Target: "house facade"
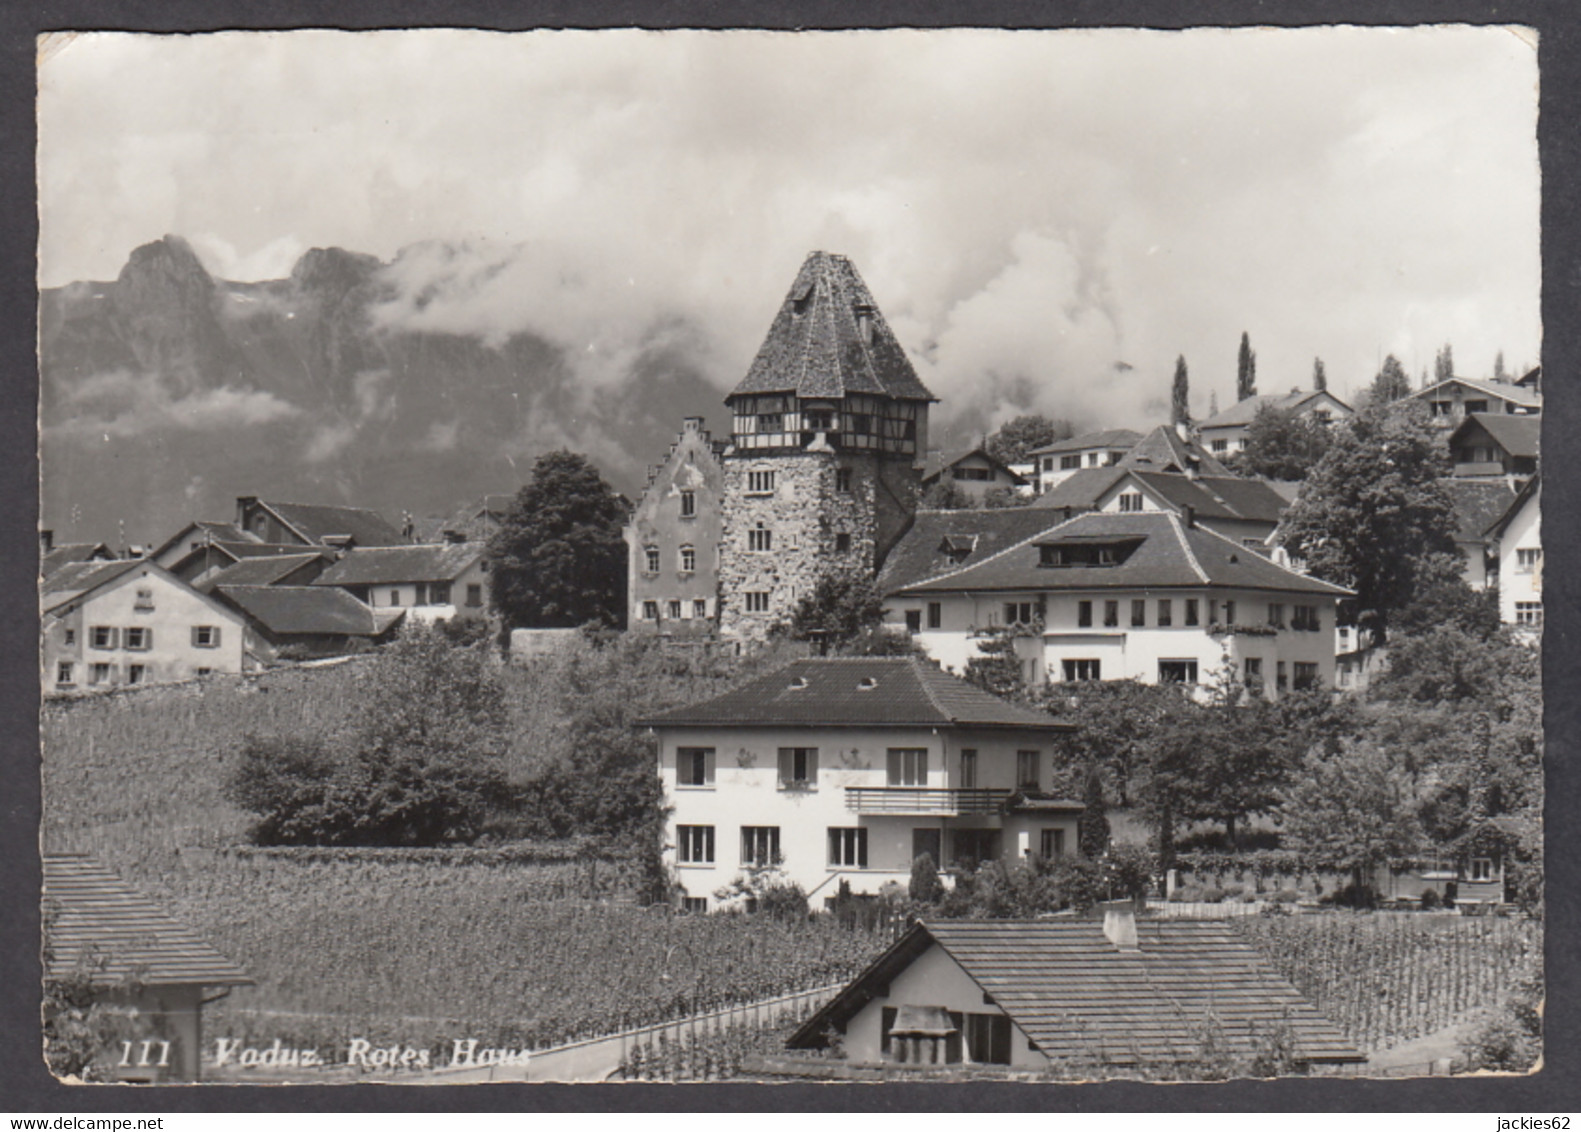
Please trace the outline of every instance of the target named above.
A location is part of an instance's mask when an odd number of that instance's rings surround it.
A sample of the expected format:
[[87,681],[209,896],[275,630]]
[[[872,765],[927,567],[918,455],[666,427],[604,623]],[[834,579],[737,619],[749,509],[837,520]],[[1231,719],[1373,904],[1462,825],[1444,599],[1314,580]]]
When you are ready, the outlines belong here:
[[[1121,679],[1203,686],[1226,674],[1270,697],[1301,688],[1335,686],[1334,632],[1339,602],[1353,596],[1349,590],[1290,571],[1229,539],[1172,512],[1090,513],[1052,522],[1043,530],[985,557],[972,551],[941,572],[918,552],[904,554],[917,573],[886,572],[880,580],[892,625],[905,631],[945,668],[961,673],[989,638],[1008,632],[1028,684]],[[924,529],[917,537],[931,541],[933,533]]]
[[372,610],[406,610],[416,621],[485,620],[489,609],[489,583],[488,564],[482,544],[458,541],[438,544],[389,547],[360,547],[351,549],[313,581],[313,585],[343,589]]
[[1446,429],[1458,427],[1471,413],[1487,413],[1503,415],[1520,415],[1540,413],[1543,399],[1535,386],[1455,377],[1437,383],[1410,396],[1427,404],[1432,422]]
[[1303,391],[1298,388],[1287,394],[1257,395],[1245,399],[1197,425],[1195,430],[1198,441],[1216,457],[1223,458],[1244,451],[1249,430],[1258,413],[1265,409],[1296,413],[1299,417],[1315,419],[1326,424],[1354,416],[1354,409],[1325,390]]
[[760,868],[777,867],[815,900],[833,895],[842,879],[857,893],[877,893],[886,883],[907,884],[913,860],[925,853],[944,866],[1075,853],[1080,803],[1051,795],[1055,739],[1073,729],[1040,712],[1005,703],[917,658],[829,658],[798,661],[710,701],[661,713],[638,724],[655,732],[667,807],[666,858],[680,881],[688,908],[715,908],[718,890]]
[[42,682],[46,693],[75,693],[121,686],[180,681],[220,673],[242,672],[244,619],[223,604],[198,591],[147,559],[104,563],[83,563],[61,569],[44,582],[42,597]]
[[828,569],[874,572],[910,523],[917,504],[921,455],[927,451],[928,407],[935,399],[921,382],[851,261],[844,257],[816,251],[805,260],[745,378],[725,400],[732,414],[730,446],[724,452],[719,567],[721,633],[741,641],[764,640],[775,624],[785,621]]
[[688,417],[662,463],[649,469],[647,483],[624,533],[628,547],[628,631],[673,636],[707,636],[715,631],[719,609],[719,568],[724,470],[720,457],[723,446],[713,440],[702,417]]
[[974,506],[980,505],[987,494],[996,488],[1019,493],[1031,486],[1029,479],[990,455],[980,445],[967,449],[930,454],[924,462],[920,480],[921,490],[926,492],[936,484],[947,482],[971,501]]
[[1504,514],[1486,533],[1496,551],[1497,581],[1501,620],[1531,638],[1540,638],[1543,625],[1543,556],[1540,519],[1541,480],[1535,477],[1525,485]]
[[1042,495],[1080,470],[1112,466],[1119,463],[1130,449],[1143,438],[1141,434],[1129,429],[1115,429],[1084,434],[1060,440],[1033,450],[1029,455],[1034,462],[1036,478],[1036,494]]
[[1450,435],[1448,442],[1455,476],[1461,478],[1526,478],[1537,473],[1542,418],[1540,414],[1502,415],[1487,413],[1469,413]]

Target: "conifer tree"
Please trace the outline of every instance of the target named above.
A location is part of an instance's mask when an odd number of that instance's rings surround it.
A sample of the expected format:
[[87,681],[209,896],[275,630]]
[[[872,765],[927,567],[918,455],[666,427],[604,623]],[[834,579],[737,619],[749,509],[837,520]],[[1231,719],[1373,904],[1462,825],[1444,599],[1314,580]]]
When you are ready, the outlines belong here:
[[1172,389],[1172,406],[1171,423],[1178,425],[1183,424],[1188,425],[1192,422],[1189,410],[1189,382],[1187,364],[1183,356],[1177,357]]
[[1315,391],[1321,392],[1327,390],[1327,382],[1324,364],[1320,357],[1315,357],[1313,372],[1313,387]]
[[1256,395],[1255,374],[1255,352],[1250,348],[1248,335],[1244,330],[1239,348],[1237,378],[1237,401],[1239,402]]

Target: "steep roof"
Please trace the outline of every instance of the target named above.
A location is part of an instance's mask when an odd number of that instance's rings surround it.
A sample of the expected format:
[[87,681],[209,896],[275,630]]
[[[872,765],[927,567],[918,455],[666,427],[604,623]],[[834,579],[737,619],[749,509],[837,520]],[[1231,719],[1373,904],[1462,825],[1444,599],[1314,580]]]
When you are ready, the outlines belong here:
[[1541,394],[1526,386],[1460,377],[1452,377],[1411,395],[1418,399],[1429,399],[1439,390],[1448,385],[1458,384],[1474,391],[1496,397],[1533,409],[1540,409],[1542,402]]
[[1136,950],[1119,950],[1105,935],[1100,920],[1063,918],[1034,920],[930,920],[917,925],[801,1027],[789,1041],[793,1049],[819,1046],[830,1025],[843,1025],[874,998],[880,989],[936,943],[1052,1061],[1130,1066],[1180,1061],[1200,1044],[1200,1028],[1212,1017],[1232,1049],[1244,1056],[1273,1027],[1288,1023],[1299,1060],[1321,1062],[1361,1062],[1366,1057],[1261,956],[1222,922],[1138,919]]
[[80,563],[109,561],[113,559],[113,555],[104,543],[80,543],[59,545],[40,557],[40,577],[47,578],[64,566]]
[[41,583],[40,592],[44,608],[49,609],[82,596],[142,564],[145,560],[131,559],[108,561],[83,561],[65,565],[44,578]]
[[1058,722],[1049,715],[1003,701],[917,657],[842,657],[798,660],[710,700],[671,709],[637,722],[642,726],[767,726],[878,727],[943,726],[1028,728],[1055,731],[1071,730],[1073,726]]
[[1440,480],[1454,508],[1457,541],[1481,541],[1486,531],[1503,516],[1517,495],[1517,489],[1502,478],[1487,480],[1474,480],[1450,477]]
[[259,505],[267,509],[310,543],[322,545],[325,539],[333,537],[350,537],[357,546],[397,546],[406,542],[399,531],[381,515],[369,509],[339,506],[266,501],[260,500]]
[[1032,450],[1029,456],[1038,456],[1083,451],[1089,449],[1131,447],[1142,439],[1142,434],[1130,429],[1120,428],[1087,433],[1057,441]]
[[[844,256],[814,250],[804,262],[745,378],[731,394],[792,393],[805,398],[837,398],[854,393],[886,396],[897,399],[931,401],[937,399],[924,387],[853,264]],[[856,320],[859,306],[871,314],[872,333],[865,342]]]
[[1543,415],[1536,414],[1468,413],[1466,419],[1452,433],[1449,440],[1451,446],[1455,445],[1463,432],[1475,424],[1480,426],[1513,458],[1534,458],[1538,457]]
[[192,534],[201,533],[205,535],[208,541],[219,543],[228,542],[261,542],[255,536],[230,522],[195,520],[187,524],[150,552],[149,557],[158,557],[179,543],[188,539]]
[[1137,478],[1158,489],[1178,490],[1177,485],[1183,480],[1199,491],[1213,498],[1229,517],[1272,523],[1277,523],[1287,505],[1286,497],[1263,480],[1233,476],[1203,476],[1193,479],[1170,474],[1135,472]]
[[220,586],[263,586],[274,585],[306,566],[331,557],[323,551],[307,551],[306,553],[271,555],[244,558],[212,574],[196,587],[208,592]]
[[484,552],[479,543],[444,543],[380,548],[353,548],[315,580],[315,585],[338,586],[408,582],[448,581],[456,578],[476,562]]
[[1486,537],[1495,538],[1501,537],[1506,527],[1527,504],[1540,495],[1541,483],[1540,476],[1533,476],[1508,505],[1501,516],[1490,525],[1484,533]]
[[1348,405],[1326,390],[1304,391],[1297,389],[1285,394],[1271,394],[1255,395],[1245,399],[1197,425],[1198,429],[1241,426],[1249,425],[1264,407],[1287,411],[1297,409],[1313,399],[1326,395],[1348,409]]
[[238,966],[99,862],[85,855],[46,855],[43,859],[43,897],[48,979],[70,976],[79,963],[93,964],[91,980],[102,985],[133,977],[144,985],[189,985],[222,986],[249,985],[254,981]]
[[1059,509],[1067,507],[1078,509],[1090,509],[1117,482],[1127,474],[1130,468],[1117,464],[1101,467],[1084,469],[1074,472],[1034,500],[1029,506],[1036,509]]
[[221,586],[212,591],[231,603],[273,635],[296,635],[300,634],[378,636],[404,613],[404,608],[377,612],[344,590],[332,587],[300,586]]
[[1190,505],[1201,518],[1239,519],[1276,524],[1288,503],[1284,495],[1264,481],[1228,475],[1203,475],[1195,477],[1128,466],[1123,462],[1113,467],[1090,469],[1075,473],[1030,504],[1034,509],[1092,509],[1127,473],[1172,507],[1180,509]]
[[1014,482],[1023,484],[1028,482],[1027,478],[1014,471],[1006,464],[990,455],[981,445],[942,452],[932,452],[925,458],[921,474],[921,482],[926,483],[938,477],[943,471],[952,467],[971,456],[980,456],[996,469],[1002,472]]
[[[898,590],[885,591],[923,594],[970,591],[1032,591],[1215,586],[1342,597],[1353,596],[1347,589],[1288,570],[1199,524],[1188,528],[1174,512],[1088,513],[1051,524],[1047,529],[988,558]],[[1114,565],[1041,566],[1041,543],[1082,543],[1135,544],[1128,555]]]
[[1182,439],[1172,426],[1157,426],[1133,446],[1119,462],[1118,466],[1133,467],[1139,470],[1167,471],[1172,467],[1183,474],[1195,459],[1199,473],[1206,476],[1231,476],[1230,470],[1195,442]]
[[[1031,507],[1011,507],[996,509],[918,511],[910,529],[889,553],[877,581],[880,592],[893,592],[965,564],[981,561],[1014,544],[1048,529],[1059,520]],[[952,562],[951,550],[960,558]]]

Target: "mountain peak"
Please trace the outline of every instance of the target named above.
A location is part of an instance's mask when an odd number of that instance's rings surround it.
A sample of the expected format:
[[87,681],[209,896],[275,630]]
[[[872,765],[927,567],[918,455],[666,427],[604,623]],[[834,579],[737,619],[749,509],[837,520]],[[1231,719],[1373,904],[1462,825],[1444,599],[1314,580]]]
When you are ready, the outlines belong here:
[[322,248],[316,247],[310,249],[302,255],[292,269],[291,280],[296,286],[308,289],[329,289],[348,290],[363,283],[383,265],[376,256],[348,251],[338,247]]
[[179,235],[167,235],[162,238],[144,245],[133,250],[119,276],[119,282],[136,282],[139,278],[160,277],[168,279],[198,279],[207,284],[212,284],[212,278],[187,240]]

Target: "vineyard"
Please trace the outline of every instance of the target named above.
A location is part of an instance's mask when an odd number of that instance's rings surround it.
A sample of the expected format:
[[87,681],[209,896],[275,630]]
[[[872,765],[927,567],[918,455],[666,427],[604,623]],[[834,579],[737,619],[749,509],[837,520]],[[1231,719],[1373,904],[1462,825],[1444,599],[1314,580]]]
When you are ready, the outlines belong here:
[[1520,918],[1336,913],[1321,915],[1237,918],[1231,924],[1327,1017],[1368,1051],[1385,1049],[1455,1023],[1472,1011],[1499,1004],[1524,976],[1541,968],[1541,922]]

